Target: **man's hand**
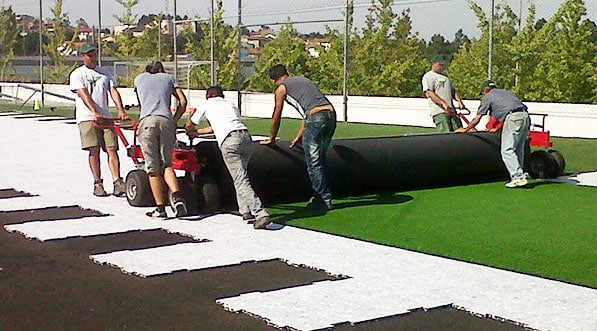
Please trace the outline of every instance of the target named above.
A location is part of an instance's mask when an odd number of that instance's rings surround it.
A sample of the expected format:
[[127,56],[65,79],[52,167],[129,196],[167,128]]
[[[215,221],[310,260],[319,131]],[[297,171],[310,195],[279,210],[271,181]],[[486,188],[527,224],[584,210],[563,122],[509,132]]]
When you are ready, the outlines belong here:
[[268,138],[268,139],[263,140],[259,142],[262,145],[266,145],[270,147],[275,147],[276,145],[275,139],[273,140]]
[[467,132],[467,128],[459,128],[454,131],[456,133],[465,133]]
[[290,142],[289,148],[293,149],[292,148],[298,144],[300,144],[302,141],[302,137],[298,137],[294,139]]
[[118,114],[118,119],[122,121],[130,120],[130,118],[126,112],[124,111],[119,111]]

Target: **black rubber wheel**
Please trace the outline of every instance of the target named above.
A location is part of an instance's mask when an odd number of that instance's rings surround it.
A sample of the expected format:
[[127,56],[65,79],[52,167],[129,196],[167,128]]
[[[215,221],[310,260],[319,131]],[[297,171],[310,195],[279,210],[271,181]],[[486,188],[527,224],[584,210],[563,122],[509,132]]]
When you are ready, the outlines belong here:
[[562,176],[563,175],[565,170],[566,164],[565,160],[563,156],[559,151],[555,150],[548,150],[548,154],[549,152],[554,158],[558,167],[557,173],[554,177]]
[[126,185],[126,195],[128,203],[132,206],[140,207],[144,207],[155,206],[155,201],[153,197],[147,174],[145,171],[137,169],[130,172],[127,175],[125,183]]
[[218,210],[220,206],[220,191],[216,181],[213,177],[209,176],[201,176],[198,181],[198,188],[200,208],[202,212],[214,212]]
[[533,178],[539,178],[543,179],[557,177],[558,169],[559,168],[555,157],[550,153],[544,150],[539,150],[531,153],[529,160],[529,167],[528,171],[529,175]]

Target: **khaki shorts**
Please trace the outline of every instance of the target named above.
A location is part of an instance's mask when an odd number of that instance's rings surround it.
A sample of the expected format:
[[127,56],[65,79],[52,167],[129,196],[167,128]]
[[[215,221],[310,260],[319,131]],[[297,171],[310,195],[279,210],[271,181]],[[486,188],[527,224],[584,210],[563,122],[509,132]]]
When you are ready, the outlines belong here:
[[113,148],[118,150],[118,138],[113,128],[108,128],[102,129],[98,128],[94,125],[94,121],[85,121],[78,124],[80,133],[81,142],[81,146],[83,150],[87,150],[94,147],[101,147],[104,151],[107,148]]
[[152,115],[142,119],[139,124],[138,135],[140,144],[144,155],[146,171],[149,173],[162,174],[167,167],[172,167],[172,156],[176,141],[176,129],[174,121],[165,117]]

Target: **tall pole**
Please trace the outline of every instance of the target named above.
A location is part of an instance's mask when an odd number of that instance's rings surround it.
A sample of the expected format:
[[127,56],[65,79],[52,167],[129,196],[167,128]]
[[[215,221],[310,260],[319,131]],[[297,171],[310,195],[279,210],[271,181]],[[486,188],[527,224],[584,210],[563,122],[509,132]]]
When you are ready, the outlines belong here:
[[101,0],[98,0],[98,40],[98,65],[101,66],[101,62],[102,48],[101,44],[102,40],[101,34],[102,28],[101,7]]
[[493,46],[493,36],[494,14],[494,0],[492,0],[491,3],[491,13],[489,23],[489,32],[488,37],[489,35],[488,50],[488,67],[487,71],[488,79],[491,80],[492,78],[492,68]]
[[174,55],[173,53],[174,69],[174,78],[177,79],[177,69],[178,65],[177,58],[177,21],[176,23],[177,17],[177,1],[175,0],[173,2],[174,13],[173,24],[173,49]]
[[242,84],[242,80],[241,67],[242,69],[241,54],[242,48],[241,41],[242,13],[242,0],[238,0],[238,22],[237,20],[238,31],[237,44],[238,42],[237,50],[238,54],[237,61],[237,106],[242,115],[242,99],[241,94]]
[[349,40],[349,20],[350,16],[349,9],[349,4],[350,0],[346,1],[345,25],[345,29],[343,59],[343,107],[344,121],[347,122],[348,120],[347,115],[348,117],[348,90],[347,86],[348,76],[348,52],[349,46],[348,48]]
[[217,84],[216,72],[215,63],[215,45],[214,41],[215,37],[214,34],[215,30],[214,26],[215,24],[215,20],[214,1],[216,0],[212,0],[211,3],[211,11],[210,38],[210,50],[211,72],[211,84],[212,86]]
[[[520,0],[519,7],[518,27],[517,35],[519,35],[521,33],[522,21],[521,23],[522,17],[522,0]],[[519,84],[519,61],[517,58],[515,65],[516,72],[515,79],[515,86],[518,86]]]
[[39,55],[40,77],[41,99],[41,103],[42,109],[44,106],[44,90],[43,67],[43,41],[42,37],[43,29],[43,17],[42,0],[40,0],[39,3]]

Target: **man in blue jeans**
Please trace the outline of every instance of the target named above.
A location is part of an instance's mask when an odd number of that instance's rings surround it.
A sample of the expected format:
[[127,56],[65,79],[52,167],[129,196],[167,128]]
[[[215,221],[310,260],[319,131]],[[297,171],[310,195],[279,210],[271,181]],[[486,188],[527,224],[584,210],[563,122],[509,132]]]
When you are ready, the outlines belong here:
[[483,96],[476,116],[466,128],[461,128],[456,132],[467,132],[475,127],[479,122],[482,116],[489,114],[498,120],[504,122],[501,134],[501,156],[512,180],[504,185],[508,188],[514,188],[528,185],[527,174],[523,172],[524,156],[524,150],[530,126],[530,120],[527,108],[513,93],[502,89],[498,89],[496,85],[493,81],[488,80],[483,83],[481,87],[481,93]]
[[320,209],[327,210],[332,209],[332,197],[326,169],[327,165],[326,154],[336,127],[336,114],[332,104],[312,81],[304,77],[296,76],[290,76],[285,66],[278,64],[270,69],[269,76],[276,86],[275,95],[275,104],[272,118],[269,138],[259,143],[273,147],[277,144],[275,140],[279,130],[284,102],[288,103],[297,110],[303,119],[301,127],[297,135],[290,144],[290,149],[302,141],[308,172],[314,194],[310,206]]

